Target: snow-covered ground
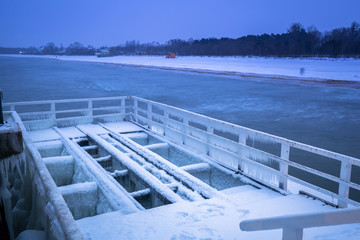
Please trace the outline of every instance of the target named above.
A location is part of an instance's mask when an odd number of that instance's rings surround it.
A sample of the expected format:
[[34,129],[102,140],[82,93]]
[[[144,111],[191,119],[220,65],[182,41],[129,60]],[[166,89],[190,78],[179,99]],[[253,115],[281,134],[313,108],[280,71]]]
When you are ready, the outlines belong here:
[[276,58],[254,57],[200,57],[196,56],[184,57],[178,57],[174,59],[168,59],[163,56],[119,56],[100,58],[93,56],[40,56],[18,55],[6,55],[8,56],[49,58],[53,59],[69,61],[79,61],[108,63],[135,66],[141,66],[192,71],[220,73],[244,76],[250,76],[270,78],[276,78],[310,80],[329,80],[352,81],[360,82],[360,59],[354,59],[308,58]]
[[[247,232],[239,230],[239,223],[244,220],[265,217],[314,212],[336,211],[328,206],[323,206],[320,201],[316,201],[299,195],[294,195],[285,197],[277,196],[269,191],[262,195],[260,200],[256,194],[252,195],[253,191],[248,191],[241,193],[232,195],[237,204],[233,204],[216,198],[202,201],[177,203],[131,214],[125,216],[118,212],[113,212],[81,219],[77,221],[77,223],[86,240],[97,239],[101,239],[106,232],[106,239],[170,239],[174,240],[189,239],[237,239],[241,240],[268,239],[281,239],[282,235],[281,229],[263,231]],[[304,229],[304,240],[317,239],[327,240],[334,239],[343,239],[352,240],[359,239],[360,231],[359,224],[350,224],[345,225],[311,228]]]

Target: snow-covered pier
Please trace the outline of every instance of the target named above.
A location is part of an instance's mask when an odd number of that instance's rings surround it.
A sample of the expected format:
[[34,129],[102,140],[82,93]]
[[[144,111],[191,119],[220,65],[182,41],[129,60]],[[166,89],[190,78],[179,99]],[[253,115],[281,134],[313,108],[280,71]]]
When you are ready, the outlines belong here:
[[[359,180],[353,173],[360,165],[360,160],[354,158],[214,119],[174,107],[135,97],[109,97],[101,98],[5,103],[5,121],[18,123],[22,129],[24,146],[23,159],[17,167],[1,166],[1,173],[11,194],[11,209],[6,211],[12,237],[36,236],[49,239],[248,239],[308,239],[334,237],[340,239],[355,239],[360,235],[359,196]],[[313,159],[332,162],[339,167],[337,175],[309,167],[306,162]],[[344,210],[335,208],[349,208]]]

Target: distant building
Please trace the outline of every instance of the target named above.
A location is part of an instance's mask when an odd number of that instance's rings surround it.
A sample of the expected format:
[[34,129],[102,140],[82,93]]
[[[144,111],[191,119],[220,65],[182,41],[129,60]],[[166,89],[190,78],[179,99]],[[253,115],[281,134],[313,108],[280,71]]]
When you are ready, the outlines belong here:
[[113,51],[111,51],[108,49],[101,49],[99,50],[94,54],[98,57],[109,57],[114,56],[112,52]]

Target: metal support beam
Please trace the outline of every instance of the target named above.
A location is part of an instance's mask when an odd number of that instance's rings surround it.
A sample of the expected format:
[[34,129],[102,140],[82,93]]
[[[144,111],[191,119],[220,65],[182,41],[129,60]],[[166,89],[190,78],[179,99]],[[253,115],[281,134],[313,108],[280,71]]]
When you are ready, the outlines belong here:
[[140,190],[130,193],[131,196],[135,198],[141,198],[147,196],[151,194],[151,190],[150,188],[147,188]]

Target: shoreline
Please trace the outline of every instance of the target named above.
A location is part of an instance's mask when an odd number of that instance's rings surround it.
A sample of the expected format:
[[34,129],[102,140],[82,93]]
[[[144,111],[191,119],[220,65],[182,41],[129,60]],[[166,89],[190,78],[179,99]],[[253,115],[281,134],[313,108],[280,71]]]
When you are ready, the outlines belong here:
[[[360,89],[360,70],[355,70],[354,78],[359,76],[359,80],[352,79],[350,80],[322,77],[306,76],[296,76],[278,74],[264,73],[264,70],[272,59],[259,57],[233,57],[179,57],[173,62],[173,59],[166,61],[165,58],[157,56],[156,57],[150,56],[118,56],[106,58],[98,58],[94,56],[65,56],[43,55],[12,55],[2,54],[0,57],[37,58],[43,58],[60,61],[86,62],[116,65],[126,67],[142,68],[155,69],[169,71],[176,71],[202,74],[206,74],[244,78],[252,78],[265,81],[272,80],[282,82],[299,82],[307,84],[315,84],[348,87]],[[251,61],[255,59],[256,60],[263,61],[264,68],[258,67],[260,73],[246,72],[236,71],[235,63],[227,69],[226,62],[216,61],[220,59],[230,60],[234,62],[240,59],[242,61],[247,60]],[[179,59],[184,59],[194,61],[196,62],[192,68],[191,63],[183,63],[187,61],[179,62],[174,62]],[[291,61],[306,62],[309,66],[309,59],[292,59]],[[284,66],[284,72],[289,71],[290,66]],[[358,61],[359,69],[360,69],[360,60],[352,59],[347,61]],[[290,59],[277,59],[274,61],[285,61]],[[250,63],[250,68],[254,68],[255,63]],[[296,67],[292,66],[292,74],[296,68]],[[127,60],[131,63],[123,63]],[[342,62],[347,60],[342,59],[340,61]],[[208,61],[200,62],[204,59]],[[321,61],[327,61],[325,58]],[[312,59],[312,62],[317,61]],[[173,66],[168,65],[173,64]]]
[[[291,81],[296,81],[308,83],[318,83],[322,84],[341,85],[339,84],[348,85],[359,85],[360,89],[360,82],[356,81],[346,80],[322,79],[323,78],[303,78],[290,76],[280,75],[271,75],[251,73],[230,72],[226,71],[216,71],[197,69],[178,68],[162,67],[155,66],[137,65],[129,64],[111,63],[93,62],[89,63],[99,63],[112,65],[116,65],[125,67],[142,68],[154,69],[170,71],[175,71],[188,72],[202,74],[207,74],[225,76],[229,76],[245,78],[266,79],[284,81],[290,80]],[[83,61],[79,61],[73,60],[76,62],[85,62]]]

